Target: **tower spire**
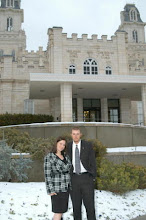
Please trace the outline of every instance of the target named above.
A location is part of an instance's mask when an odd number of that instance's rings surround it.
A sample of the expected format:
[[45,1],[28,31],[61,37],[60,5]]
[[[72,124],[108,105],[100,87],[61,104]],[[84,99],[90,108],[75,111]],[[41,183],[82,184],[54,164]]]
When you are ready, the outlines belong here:
[[128,34],[128,41],[132,43],[144,43],[145,41],[145,31],[144,26],[145,28],[146,23],[142,21],[140,14],[138,10],[135,5],[136,4],[129,4],[129,3],[125,5],[124,9],[125,10],[121,12],[121,25],[120,25],[118,30],[127,32]]

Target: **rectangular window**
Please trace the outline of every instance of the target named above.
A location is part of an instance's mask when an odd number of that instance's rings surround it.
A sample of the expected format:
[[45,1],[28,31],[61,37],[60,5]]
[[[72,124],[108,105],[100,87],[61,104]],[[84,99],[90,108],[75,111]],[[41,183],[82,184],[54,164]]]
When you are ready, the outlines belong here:
[[11,31],[13,28],[13,19],[9,17],[8,19],[7,17],[7,31]]
[[83,102],[83,109],[84,121],[89,122],[100,122],[101,120],[101,106],[100,99],[84,99]]
[[108,121],[111,122],[116,123],[120,123],[120,112],[119,99],[108,99]]
[[34,114],[34,100],[29,99],[25,99],[27,100],[24,100],[24,113],[27,114]]

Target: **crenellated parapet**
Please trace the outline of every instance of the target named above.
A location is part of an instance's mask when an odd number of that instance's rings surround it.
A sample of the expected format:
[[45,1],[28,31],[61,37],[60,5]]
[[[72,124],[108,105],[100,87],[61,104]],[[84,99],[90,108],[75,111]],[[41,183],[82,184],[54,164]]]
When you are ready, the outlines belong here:
[[35,52],[34,50],[30,51],[30,52],[26,50],[20,51],[17,62],[17,67],[20,68],[24,68],[28,70],[30,72],[48,72],[49,67],[48,62],[48,56],[46,51],[43,51],[43,47],[39,47],[39,49]]
[[[107,35],[103,35],[102,34],[101,39],[99,39],[97,34],[93,34],[89,39],[88,34],[82,34],[81,38],[80,36],[79,38],[77,33],[72,33],[71,37],[68,37],[67,34],[62,32],[63,28],[61,27],[52,27],[54,28],[50,28],[48,29],[49,43],[51,43],[53,41],[57,39],[62,39],[63,42],[67,41],[68,42],[81,42],[81,41],[89,43],[88,42],[98,43],[99,41],[99,43],[104,42],[114,42],[116,38],[116,36],[112,36],[111,39],[110,38],[109,40]],[[61,38],[56,38],[59,37]]]

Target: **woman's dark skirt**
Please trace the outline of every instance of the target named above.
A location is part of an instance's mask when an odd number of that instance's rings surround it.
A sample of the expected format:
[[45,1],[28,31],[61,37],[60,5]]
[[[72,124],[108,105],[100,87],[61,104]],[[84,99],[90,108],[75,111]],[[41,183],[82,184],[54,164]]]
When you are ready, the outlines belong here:
[[63,213],[67,212],[68,208],[68,204],[69,194],[68,192],[58,192],[60,193],[56,193],[58,194],[56,195],[51,196],[52,206],[52,212],[57,213]]

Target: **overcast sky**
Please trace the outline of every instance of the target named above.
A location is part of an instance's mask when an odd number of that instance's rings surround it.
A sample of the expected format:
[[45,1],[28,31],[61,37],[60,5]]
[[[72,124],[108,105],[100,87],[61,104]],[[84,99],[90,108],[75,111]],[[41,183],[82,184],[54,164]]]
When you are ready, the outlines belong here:
[[63,27],[63,32],[68,34],[68,37],[70,37],[72,33],[77,33],[79,38],[83,34],[88,34],[89,38],[93,34],[97,34],[99,39],[103,35],[108,35],[108,40],[114,34],[120,24],[120,12],[123,10],[126,3],[134,3],[138,9],[141,15],[141,19],[146,23],[146,0],[84,0],[21,0],[21,8],[24,9],[24,20],[23,29],[25,30],[27,38],[27,50],[37,50],[39,46],[43,46],[44,51],[46,49],[48,40],[47,32],[48,28],[52,28],[54,26],[59,26]]

